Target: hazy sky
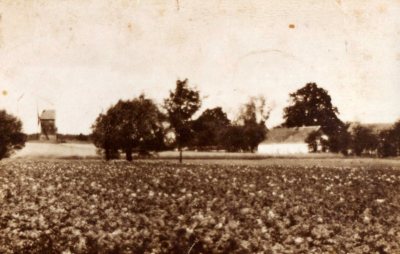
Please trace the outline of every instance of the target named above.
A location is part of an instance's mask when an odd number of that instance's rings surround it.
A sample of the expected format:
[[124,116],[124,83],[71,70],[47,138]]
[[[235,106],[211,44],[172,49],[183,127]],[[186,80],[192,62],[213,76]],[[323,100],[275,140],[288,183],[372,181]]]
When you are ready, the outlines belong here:
[[70,0],[66,1],[0,0],[0,107],[20,117],[24,124],[24,130],[30,133],[38,130],[36,115],[37,109],[51,108],[57,110],[57,125],[60,133],[88,133],[97,115],[121,98],[132,98],[143,92],[160,103],[174,87],[177,79],[188,78],[191,85],[196,85],[204,97],[203,109],[221,105],[231,118],[235,117],[241,104],[253,95],[265,95],[273,109],[268,125],[272,126],[282,122],[282,110],[288,103],[288,95],[308,82],[314,82],[328,90],[344,121],[381,122],[392,122],[400,118],[400,1],[390,0],[335,0],[274,0],[178,0],[132,0]]

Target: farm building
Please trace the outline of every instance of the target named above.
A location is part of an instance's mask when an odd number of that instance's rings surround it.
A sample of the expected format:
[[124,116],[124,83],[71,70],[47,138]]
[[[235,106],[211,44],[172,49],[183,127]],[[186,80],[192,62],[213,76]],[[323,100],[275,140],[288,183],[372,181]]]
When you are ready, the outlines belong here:
[[315,151],[322,151],[321,142],[322,139],[327,139],[327,136],[322,133],[320,126],[309,126],[305,127],[285,128],[274,128],[268,132],[266,140],[258,145],[258,154],[277,155],[304,154],[310,153],[314,150],[310,148],[306,140],[312,133],[316,133],[316,138]]
[[40,116],[38,116],[38,120],[41,128],[41,131],[39,135],[39,140],[46,141],[56,141],[57,137],[56,136],[57,129],[55,123],[55,110],[43,110]]

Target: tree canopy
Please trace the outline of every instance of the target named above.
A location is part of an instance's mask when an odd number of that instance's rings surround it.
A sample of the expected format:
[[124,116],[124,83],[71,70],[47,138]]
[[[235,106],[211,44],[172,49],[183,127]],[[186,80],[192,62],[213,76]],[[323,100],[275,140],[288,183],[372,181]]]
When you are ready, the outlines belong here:
[[102,153],[103,153],[106,160],[115,159],[119,157],[119,145],[115,137],[115,133],[114,126],[115,120],[110,114],[106,113],[107,114],[100,114],[97,118],[95,122],[92,127],[92,136],[95,146],[99,148]]
[[243,105],[241,109],[238,117],[236,121],[230,126],[226,129],[223,135],[223,143],[225,148],[229,151],[237,151],[241,150],[254,152],[260,142],[261,142],[265,139],[267,132],[266,121],[269,117],[270,109],[266,107],[266,101],[264,97],[261,96],[257,97],[250,97],[248,102]]
[[337,124],[341,120],[336,116],[339,112],[337,108],[332,105],[331,98],[326,90],[317,86],[316,83],[307,83],[304,87],[291,94],[290,92],[290,105],[284,109],[284,117],[285,121],[284,125],[288,127],[309,126],[318,125],[328,130],[335,129]]
[[146,151],[151,148],[156,148],[156,140],[162,142],[162,115],[153,101],[143,95],[132,100],[121,100],[115,105],[110,108],[106,113],[99,116],[93,126],[93,139],[96,146],[104,150],[106,159],[112,159],[118,150],[122,150],[126,155],[126,160],[131,161],[133,149],[139,149],[139,151]]
[[321,126],[322,131],[329,136],[328,147],[333,152],[337,152],[341,151],[345,153],[347,151],[347,147],[350,140],[350,136],[347,132],[347,127],[338,117],[339,112],[336,106],[333,107],[331,97],[325,89],[318,87],[316,83],[307,83],[306,85],[295,92],[290,94],[290,105],[284,109],[284,117],[285,121],[283,125],[287,127],[316,126],[315,125]]
[[20,149],[24,147],[27,136],[22,131],[22,125],[21,121],[14,116],[9,114],[4,110],[0,110],[0,160],[9,157],[15,150]]
[[225,129],[230,125],[230,121],[227,116],[220,106],[215,108],[205,110],[197,119],[193,121],[193,130],[195,133],[193,143],[194,146],[199,147],[220,147],[222,144],[222,135]]
[[358,156],[359,156],[364,152],[371,153],[377,149],[379,142],[377,135],[374,134],[371,128],[366,127],[359,124],[358,124],[353,128],[352,133],[351,148],[354,154]]
[[237,121],[243,125],[243,132],[245,139],[245,146],[249,151],[254,152],[260,142],[264,140],[267,134],[266,121],[269,117],[270,111],[266,106],[266,99],[261,96],[257,97],[250,97],[249,101],[243,105],[241,112]]
[[399,119],[390,129],[381,131],[379,134],[378,154],[380,157],[384,157],[399,156],[400,154],[400,121]]

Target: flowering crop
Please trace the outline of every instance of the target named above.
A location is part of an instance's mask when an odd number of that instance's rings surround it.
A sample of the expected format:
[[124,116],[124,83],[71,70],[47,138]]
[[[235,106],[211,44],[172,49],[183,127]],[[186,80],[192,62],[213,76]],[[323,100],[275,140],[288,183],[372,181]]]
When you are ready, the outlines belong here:
[[400,253],[400,171],[392,168],[361,168],[286,166],[267,166],[179,164],[156,161],[143,161],[134,163],[90,161],[16,161],[7,162],[0,165],[0,253],[317,253]]

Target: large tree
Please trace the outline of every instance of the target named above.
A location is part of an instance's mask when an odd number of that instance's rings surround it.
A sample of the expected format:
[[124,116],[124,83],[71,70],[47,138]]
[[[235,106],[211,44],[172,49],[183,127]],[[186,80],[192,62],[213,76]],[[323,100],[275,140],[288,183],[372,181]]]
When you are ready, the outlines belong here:
[[260,142],[261,142],[265,139],[267,132],[266,121],[269,117],[270,109],[266,107],[266,101],[264,97],[261,96],[257,97],[250,97],[249,101],[242,106],[240,113],[236,121],[232,125],[225,129],[223,136],[223,143],[225,148],[230,151],[249,151],[254,152]]
[[260,142],[261,142],[265,139],[267,132],[266,124],[266,120],[269,118],[270,110],[266,105],[266,99],[261,96],[256,97],[250,97],[249,101],[242,106],[241,112],[238,119],[238,123],[243,125],[243,129],[247,150],[254,152]]
[[232,124],[226,128],[223,133],[221,142],[224,148],[225,149],[230,152],[235,152],[248,150],[247,141],[247,140],[245,136],[244,128],[242,125]]
[[370,153],[374,151],[378,148],[378,139],[377,135],[374,134],[372,129],[358,124],[352,129],[351,134],[352,134],[351,147],[355,155],[360,156],[363,152],[367,152]]
[[21,121],[12,115],[8,114],[5,110],[0,110],[0,160],[9,157],[16,149],[20,149],[24,147],[27,136],[22,132],[22,125]]
[[109,109],[106,114],[101,114],[97,119],[93,127],[93,138],[96,145],[97,146],[105,150],[105,155],[106,159],[112,159],[116,151],[121,150],[126,154],[126,159],[131,162],[132,158],[132,153],[134,149],[138,149],[140,151],[145,151],[154,145],[155,140],[160,140],[160,133],[162,133],[162,115],[154,102],[143,95],[132,100],[121,100]]
[[230,121],[227,116],[220,106],[215,108],[205,110],[193,123],[193,129],[195,133],[194,136],[193,145],[199,147],[211,147],[209,146],[217,147],[221,146],[221,142],[222,134],[226,128],[230,125]]
[[328,143],[329,149],[333,152],[337,152],[341,151],[345,153],[347,151],[347,147],[350,140],[349,135],[347,132],[347,127],[338,117],[339,111],[334,105],[333,107],[331,97],[325,89],[318,87],[316,83],[307,83],[304,87],[290,94],[290,105],[284,109],[284,117],[285,121],[283,125],[286,127],[290,127],[313,126],[317,125],[321,126],[322,131],[328,135],[329,139]]
[[176,137],[176,142],[179,152],[179,161],[182,162],[182,148],[189,143],[193,136],[192,123],[192,117],[194,113],[198,111],[201,106],[201,101],[199,93],[196,89],[189,87],[187,78],[182,81],[177,79],[175,91],[170,91],[169,97],[164,101],[164,106],[167,112],[168,119],[175,133]]
[[378,155],[381,157],[398,156],[400,155],[400,121],[399,119],[390,129],[381,131],[379,135]]

